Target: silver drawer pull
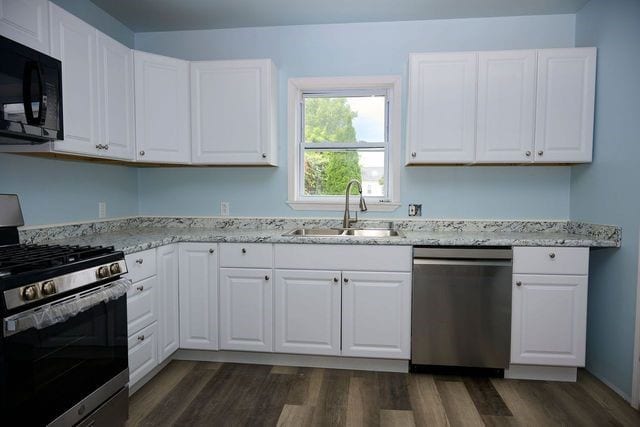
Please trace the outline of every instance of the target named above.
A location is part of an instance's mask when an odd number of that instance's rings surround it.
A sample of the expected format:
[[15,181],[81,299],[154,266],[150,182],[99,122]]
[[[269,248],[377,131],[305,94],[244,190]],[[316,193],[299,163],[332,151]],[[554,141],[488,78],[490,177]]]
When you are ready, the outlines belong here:
[[210,248],[209,251],[210,254],[213,254],[214,253],[214,249]]
[[136,288],[136,289],[141,292],[144,290],[144,286],[142,285],[141,285]]
[[334,283],[338,283],[339,281],[339,279],[334,277],[333,280]]
[[144,341],[145,340],[145,336],[144,335],[140,335],[136,338],[140,341]]
[[521,281],[517,281],[516,284],[516,286],[520,287],[522,284],[522,282]]
[[242,248],[241,251],[243,254],[246,254],[247,250],[244,248]]
[[270,280],[270,277],[267,275],[265,275],[265,280],[268,281]]
[[550,252],[552,253],[549,253],[549,257],[552,259],[555,259],[556,255],[554,252]]
[[141,257],[140,259],[136,259],[135,261],[136,263],[141,265],[141,263],[142,265],[144,261]]

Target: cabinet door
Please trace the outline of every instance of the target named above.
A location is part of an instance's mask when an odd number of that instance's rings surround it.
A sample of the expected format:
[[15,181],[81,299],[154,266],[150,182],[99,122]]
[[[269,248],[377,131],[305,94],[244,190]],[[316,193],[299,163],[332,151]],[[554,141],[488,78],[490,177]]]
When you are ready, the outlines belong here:
[[98,153],[104,157],[129,160],[134,160],[135,136],[133,77],[133,53],[129,48],[101,33],[98,33],[98,56],[99,90],[101,129],[101,141]]
[[219,61],[195,62],[191,64],[191,97],[192,107],[193,163],[204,164],[250,164],[275,165],[277,160],[275,152],[275,111],[276,107],[275,68],[270,60],[244,60],[240,61]]
[[272,335],[273,325],[273,304],[272,269],[246,269],[220,268],[220,348],[228,350],[263,351],[273,351],[273,339]]
[[50,38],[49,29],[49,0],[0,0],[0,35],[6,37],[44,53],[49,55],[49,42]]
[[158,365],[157,352],[157,323],[154,323],[144,329],[132,335],[128,339],[128,364],[130,377],[129,386],[132,386],[150,372]]
[[409,74],[408,137],[407,163],[468,163],[473,161],[475,156],[475,135],[477,68],[477,53],[473,52],[463,53],[444,53],[414,54],[410,55]]
[[178,244],[174,244],[161,247],[157,249],[158,287],[159,314],[158,325],[158,355],[159,363],[163,361],[179,348],[180,333],[179,328],[179,254]]
[[97,154],[97,146],[99,142],[99,118],[97,56],[97,31],[92,27],[54,4],[50,5],[51,37],[51,55],[61,60],[62,66],[64,141],[56,141],[54,145],[55,151],[79,154]]
[[397,359],[410,359],[411,304],[411,273],[403,273],[343,272],[342,293],[342,355],[350,356],[388,358]]
[[555,275],[514,275],[512,313],[511,364],[549,365],[556,366],[584,366],[585,356],[587,302],[587,276]]
[[514,50],[513,51],[479,52],[477,126],[476,161],[480,163],[500,163],[533,162],[536,63],[536,50]]
[[204,243],[180,243],[179,248],[179,288],[180,348],[191,349],[218,350],[218,276],[216,245]]
[[535,161],[551,163],[566,162],[590,162],[592,158],[596,66],[596,48],[572,48],[570,49],[550,49],[540,50],[538,54],[537,96],[535,142]]
[[340,319],[341,305],[340,272],[334,271],[328,271],[276,270],[275,299],[275,352],[326,355],[340,355]]
[[189,99],[189,63],[182,60],[135,51],[134,55],[135,63],[135,97],[137,160],[142,162],[173,163],[189,163],[191,154],[190,128],[189,117],[190,112]]

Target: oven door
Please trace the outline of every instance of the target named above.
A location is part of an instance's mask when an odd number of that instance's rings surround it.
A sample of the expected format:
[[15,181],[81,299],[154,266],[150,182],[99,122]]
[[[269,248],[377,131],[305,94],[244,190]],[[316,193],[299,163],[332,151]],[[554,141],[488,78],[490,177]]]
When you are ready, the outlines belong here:
[[[81,307],[77,305],[77,313],[59,310],[48,317],[41,313],[38,328],[29,326],[26,315],[15,321],[4,319],[4,334],[0,346],[1,392],[0,400],[2,421],[8,425],[47,425],[65,414],[65,420],[76,422],[87,415],[123,387],[128,382],[126,293],[118,296],[96,300],[97,291],[89,290],[82,294],[95,298]],[[110,384],[112,394],[95,397],[96,391],[103,390]],[[65,300],[48,305],[53,309],[69,302]],[[77,302],[88,301],[81,296],[74,296]],[[114,388],[114,379],[125,380]],[[26,318],[21,327],[20,320]]]
[[6,38],[0,36],[0,143],[8,143],[12,144],[45,142],[57,139],[63,139],[62,124],[61,73],[61,63],[57,60]]

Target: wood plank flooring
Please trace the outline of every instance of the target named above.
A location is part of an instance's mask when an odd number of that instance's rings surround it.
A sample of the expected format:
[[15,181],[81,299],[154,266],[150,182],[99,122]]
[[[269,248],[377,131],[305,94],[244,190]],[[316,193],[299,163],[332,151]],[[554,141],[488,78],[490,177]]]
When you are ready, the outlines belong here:
[[564,425],[587,426],[640,426],[640,413],[631,408],[625,401],[584,370],[579,371],[578,383],[566,383],[409,374],[223,363],[173,361],[130,399],[130,414],[128,426],[422,426],[537,426]]

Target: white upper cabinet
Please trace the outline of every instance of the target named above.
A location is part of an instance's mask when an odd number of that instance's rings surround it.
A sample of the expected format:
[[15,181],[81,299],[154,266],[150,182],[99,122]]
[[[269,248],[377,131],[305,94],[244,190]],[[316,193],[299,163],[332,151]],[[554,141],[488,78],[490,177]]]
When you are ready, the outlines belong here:
[[191,63],[191,121],[193,141],[192,161],[196,164],[220,164],[277,165],[277,155],[276,115],[277,107],[277,71],[271,59],[259,60],[208,61]]
[[572,48],[568,49],[543,49],[538,52],[538,74],[535,140],[536,162],[554,163],[571,162],[590,162],[592,158],[596,66],[596,48]]
[[480,52],[478,56],[478,87],[476,163],[520,163],[533,161],[536,72],[536,50],[514,50],[510,51]]
[[101,156],[126,160],[134,160],[135,139],[133,54],[132,50],[103,34],[98,32],[98,59],[100,115],[101,121],[101,141],[98,147],[98,151]]
[[578,367],[585,365],[585,355],[587,306],[587,289],[588,277],[584,275],[535,275],[516,274],[513,276],[512,303],[511,364],[566,366]]
[[50,48],[49,17],[49,0],[0,0],[0,35],[4,36],[41,52],[49,54]]
[[99,121],[97,47],[97,32],[93,27],[57,6],[51,2],[50,9],[51,43],[51,55],[61,60],[62,66],[64,141],[56,141],[54,147],[55,151],[93,155],[97,154],[100,134]]
[[179,298],[180,348],[207,350],[218,350],[218,267],[216,249],[218,245],[205,243],[179,243]]
[[475,135],[477,68],[477,52],[463,52],[461,53],[439,53],[411,54],[409,62],[409,90],[407,164],[428,163],[472,163],[475,157]]
[[191,156],[189,90],[189,63],[182,60],[136,51],[134,55],[135,61],[135,104],[137,160],[141,162],[164,163],[189,163]]
[[399,359],[410,359],[411,303],[411,273],[363,272],[342,272],[342,356],[373,357]]

